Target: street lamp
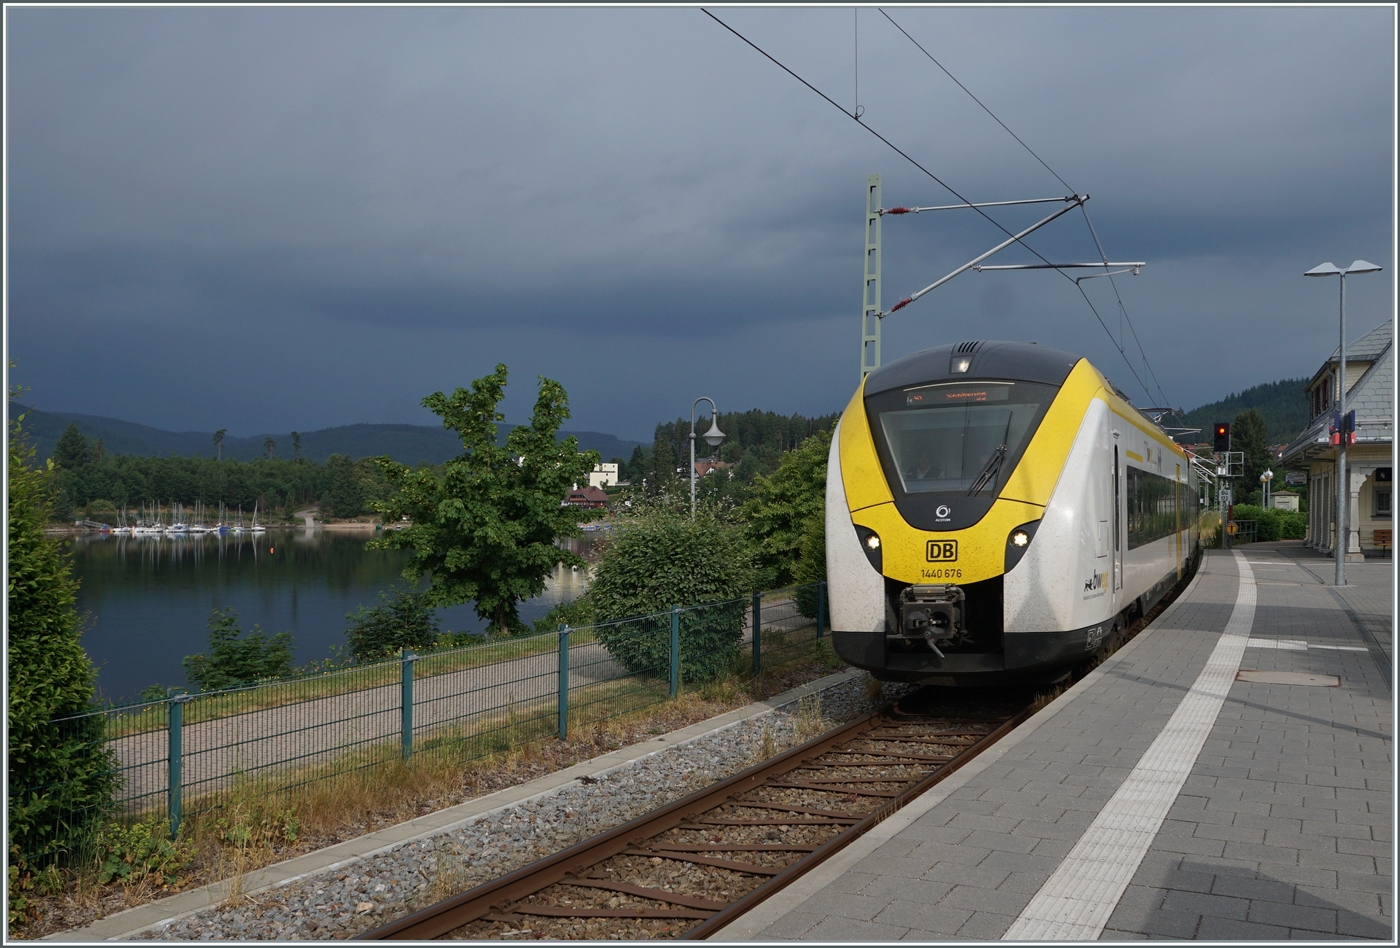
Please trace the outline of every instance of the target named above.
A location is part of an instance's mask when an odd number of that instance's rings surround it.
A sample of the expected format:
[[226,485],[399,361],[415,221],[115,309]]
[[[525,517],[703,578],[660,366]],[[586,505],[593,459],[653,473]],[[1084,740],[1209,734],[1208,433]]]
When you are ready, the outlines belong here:
[[1261,473],[1260,478],[1262,488],[1262,507],[1267,510],[1269,506],[1269,492],[1270,482],[1274,476],[1271,469]]
[[[1329,261],[1305,272],[1305,276],[1316,277],[1338,275],[1340,288],[1339,299],[1339,328],[1338,415],[1344,428],[1346,413],[1345,348],[1345,277],[1350,273],[1368,273],[1381,271],[1382,267],[1363,260],[1356,260],[1349,266],[1341,269]],[[1349,492],[1346,480],[1346,444],[1349,433],[1339,430],[1339,447],[1337,459],[1337,496],[1334,586],[1346,585],[1344,563],[1350,537],[1349,524]]]
[[689,437],[690,445],[690,469],[691,519],[694,520],[696,495],[695,442],[696,437],[695,428],[695,408],[701,400],[709,402],[712,410],[712,423],[709,430],[702,436],[709,446],[716,447],[721,443],[725,436],[717,424],[717,408],[711,398],[702,396],[693,402],[690,419],[691,429]]

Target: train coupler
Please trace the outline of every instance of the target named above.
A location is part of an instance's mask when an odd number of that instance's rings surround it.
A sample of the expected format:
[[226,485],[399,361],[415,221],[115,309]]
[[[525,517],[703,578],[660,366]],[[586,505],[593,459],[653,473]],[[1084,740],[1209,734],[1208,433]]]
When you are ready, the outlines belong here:
[[962,643],[967,637],[964,609],[965,597],[963,590],[954,584],[910,585],[900,593],[900,637],[907,642],[921,638],[939,659],[944,657],[943,649],[952,648]]

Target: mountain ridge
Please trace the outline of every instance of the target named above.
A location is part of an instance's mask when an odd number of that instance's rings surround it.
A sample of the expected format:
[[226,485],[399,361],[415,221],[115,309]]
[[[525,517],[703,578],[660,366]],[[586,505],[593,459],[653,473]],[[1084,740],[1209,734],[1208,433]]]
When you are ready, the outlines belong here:
[[[101,439],[106,453],[154,456],[216,456],[212,432],[188,431],[175,432],[110,417],[66,412],[47,412],[9,400],[9,418],[28,413],[25,428],[39,458],[49,458],[59,437],[71,422],[92,442]],[[359,423],[300,432],[302,457],[322,463],[332,454],[346,454],[353,458],[386,455],[403,464],[440,463],[461,453],[460,441],[452,431],[437,426]],[[276,443],[274,451],[277,456],[290,456],[293,451],[291,433],[261,433],[243,437],[226,435],[222,445],[222,457],[247,461],[265,455],[264,441],[270,436]],[[626,459],[640,443],[605,433],[589,431],[560,431],[560,437],[577,436],[581,450],[598,450],[604,462],[619,457]],[[501,423],[502,438],[516,425]]]
[[1290,378],[1256,385],[1186,412],[1182,421],[1167,420],[1168,425],[1201,428],[1201,433],[1181,436],[1183,441],[1199,443],[1211,441],[1211,427],[1216,422],[1232,422],[1236,415],[1253,408],[1263,417],[1268,427],[1267,437],[1270,444],[1286,443],[1306,427],[1310,419],[1308,403],[1303,394],[1303,386],[1308,383],[1308,378]]

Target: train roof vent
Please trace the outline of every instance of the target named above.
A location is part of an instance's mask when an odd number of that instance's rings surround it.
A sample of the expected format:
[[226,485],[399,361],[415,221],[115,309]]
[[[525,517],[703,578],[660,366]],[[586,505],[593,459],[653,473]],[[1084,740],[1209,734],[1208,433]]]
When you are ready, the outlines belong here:
[[966,354],[974,352],[982,343],[981,341],[967,341],[957,345],[954,350],[956,354]]

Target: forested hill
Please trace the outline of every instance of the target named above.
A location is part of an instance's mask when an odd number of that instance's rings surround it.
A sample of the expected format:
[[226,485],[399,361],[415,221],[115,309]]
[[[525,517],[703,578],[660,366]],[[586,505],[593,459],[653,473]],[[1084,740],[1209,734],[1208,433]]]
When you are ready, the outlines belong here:
[[[49,457],[59,437],[71,422],[91,441],[102,440],[104,453],[150,456],[215,456],[213,432],[173,432],[102,416],[33,410],[12,401],[8,404],[10,417],[29,411],[25,427],[40,459]],[[441,427],[400,424],[355,424],[300,433],[301,456],[322,464],[332,453],[357,458],[386,455],[411,466],[423,461],[436,464],[460,453],[460,443],[454,433]],[[222,456],[246,461],[266,455],[266,438],[273,438],[275,457],[292,457],[293,443],[290,432],[239,437],[226,435],[222,444]],[[598,450],[604,460],[628,457],[639,442],[624,440],[603,432],[561,432],[561,436],[576,435],[582,450]]]
[[1308,379],[1295,378],[1257,385],[1219,401],[1196,408],[1186,413],[1184,422],[1170,420],[1163,423],[1203,429],[1199,435],[1186,436],[1183,440],[1209,441],[1211,425],[1219,421],[1230,422],[1238,414],[1252,408],[1261,414],[1268,426],[1268,443],[1273,444],[1288,442],[1305,428],[1309,420],[1309,409],[1302,390]]

